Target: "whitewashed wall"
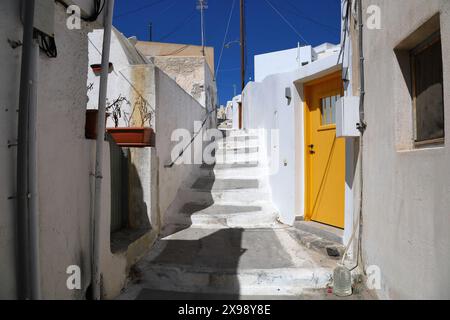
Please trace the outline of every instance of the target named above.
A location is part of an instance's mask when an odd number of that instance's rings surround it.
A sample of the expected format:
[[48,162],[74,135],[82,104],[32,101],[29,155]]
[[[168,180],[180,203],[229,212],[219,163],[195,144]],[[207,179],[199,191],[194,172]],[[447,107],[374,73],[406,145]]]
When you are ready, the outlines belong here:
[[[92,146],[90,142],[84,139],[84,130],[86,99],[86,82],[87,70],[83,66],[87,65],[87,25],[80,31],[68,31],[65,27],[65,13],[62,5],[56,5],[56,39],[59,55],[57,59],[49,59],[41,52],[39,61],[38,106],[37,123],[39,205],[40,217],[41,284],[44,298],[82,298],[84,294],[83,290],[69,291],[66,286],[66,268],[70,265],[79,265],[83,272],[82,284],[85,289],[90,280],[89,245],[90,182]],[[0,198],[1,213],[0,218],[0,284],[0,298],[14,298],[16,293],[14,251],[15,237],[15,225],[12,218],[15,214],[15,201],[7,200],[7,196],[15,195],[15,148],[7,149],[6,139],[16,140],[18,102],[21,48],[13,49],[5,45],[0,49],[0,54],[5,67],[0,94],[3,115],[0,127],[5,140],[2,144],[0,155],[1,192],[5,197]],[[9,0],[0,2],[1,37],[5,44],[8,39],[21,40],[21,25],[19,15],[20,1]]]
[[[171,141],[171,137],[174,130],[179,129],[187,129],[191,135],[194,133],[194,122],[198,121],[202,122],[205,118],[207,114],[206,109],[196,101],[193,97],[188,94],[172,79],[162,71],[157,68],[156,73],[156,147],[159,164],[159,177],[158,181],[159,199],[159,210],[163,224],[165,214],[169,207],[175,199],[177,193],[183,182],[191,176],[196,174],[199,165],[191,164],[175,165],[170,168],[164,167],[172,162],[171,154],[173,147],[179,143],[179,141]],[[203,148],[193,148],[196,143],[202,140],[202,135],[200,134],[192,146],[192,150],[191,157],[198,156],[202,156]]]
[[[252,82],[247,85],[243,94],[244,126],[245,129],[265,129],[265,135],[266,139],[263,147],[267,154],[272,169],[269,176],[269,181],[272,193],[272,199],[280,214],[281,221],[288,224],[293,224],[295,217],[295,172],[296,168],[295,147],[295,133],[294,129],[295,121],[295,108],[300,106],[295,106],[293,100],[289,106],[284,96],[285,87],[294,87],[293,82],[292,74],[286,72],[285,74],[273,75],[266,78],[263,82],[259,83]],[[277,133],[279,138],[272,139],[272,132]],[[278,157],[272,157],[272,150],[277,154],[278,152]]]
[[365,265],[377,265],[381,271],[382,290],[378,292],[382,298],[405,299],[450,299],[450,294],[450,169],[450,148],[447,140],[445,145],[422,149],[412,148],[412,109],[411,96],[393,49],[436,13],[440,13],[440,26],[443,52],[445,133],[446,141],[450,135],[450,2],[446,0],[400,0],[396,1],[374,0],[364,0],[364,10],[370,5],[377,5],[381,8],[383,30],[396,31],[365,30],[366,88],[365,113],[368,126],[364,138],[363,163],[364,172],[363,217],[363,254]]
[[[270,164],[269,181],[272,193],[272,199],[280,214],[281,221],[287,224],[292,224],[297,216],[304,216],[304,126],[303,83],[314,79],[337,70],[341,67],[336,64],[338,55],[334,54],[302,67],[295,71],[291,72],[275,74],[268,76],[261,82],[250,82],[246,87],[243,94],[243,120],[245,129],[265,129],[265,135],[266,139],[264,147],[268,156]],[[290,88],[292,97],[291,102],[286,98],[285,93],[286,88]]]
[[[112,31],[110,57],[110,61],[113,65],[114,70],[109,73],[107,99],[109,104],[113,103],[120,95],[126,98],[121,108],[123,116],[119,120],[119,127],[124,127],[129,126],[131,117],[135,119],[138,113],[134,107],[139,98],[143,97],[148,103],[148,109],[154,111],[155,107],[155,92],[154,65],[148,61],[145,57],[141,56],[127,38],[116,29]],[[101,57],[103,37],[103,29],[97,29],[89,34],[89,65],[101,63]],[[90,67],[88,73],[87,87],[93,84],[92,88],[88,93],[88,109],[97,109],[100,80],[100,76],[95,74]],[[111,116],[107,121],[107,127],[114,127],[115,125]],[[154,113],[153,118],[144,124],[154,127]],[[135,124],[140,127],[140,122]]]
[[[56,9],[55,26],[58,55],[57,59],[50,59],[41,51],[39,63],[37,122],[39,210],[40,214],[40,259],[42,298],[47,299],[84,299],[91,280],[91,246],[90,242],[92,197],[94,185],[95,141],[85,140],[85,115],[87,100],[86,88],[88,67],[88,34],[91,30],[90,25],[83,23],[81,30],[66,30],[66,11],[61,4],[55,4]],[[22,40],[22,25],[19,18],[20,2],[15,0],[0,1],[0,38],[5,45],[0,48],[0,57],[4,63],[2,83],[0,90],[0,132],[3,140],[0,144],[0,252],[0,299],[13,299],[17,297],[16,284],[15,243],[15,222],[13,218],[16,214],[15,200],[8,200],[9,196],[15,196],[16,164],[16,148],[7,148],[7,140],[17,141],[17,115],[21,60],[21,48],[13,49],[7,45],[7,39]],[[121,287],[125,280],[126,258],[111,255],[109,238],[110,230],[110,208],[109,145],[105,142],[104,151],[103,193],[102,210],[101,239],[102,254],[101,271],[108,284],[104,288],[104,297],[112,297]],[[65,270],[71,265],[78,265],[81,269],[81,290],[69,290],[66,285],[68,275]]]
[[2,68],[0,92],[0,185],[0,293],[0,299],[14,298],[16,295],[16,286],[15,282],[16,276],[15,269],[16,271],[14,244],[16,240],[14,231],[16,210],[15,201],[7,199],[15,194],[16,164],[16,148],[8,148],[8,141],[17,141],[17,115],[20,80],[20,49],[13,50],[7,43],[8,39],[17,41],[22,39],[22,29],[19,25],[18,16],[20,8],[20,1],[10,0],[0,2],[0,40],[3,44],[0,50],[0,58],[2,62]]
[[261,82],[268,76],[274,74],[290,72],[298,69],[301,65],[299,62],[299,50],[300,49],[296,48],[291,49],[263,54],[255,55],[254,61],[255,67],[255,82]]

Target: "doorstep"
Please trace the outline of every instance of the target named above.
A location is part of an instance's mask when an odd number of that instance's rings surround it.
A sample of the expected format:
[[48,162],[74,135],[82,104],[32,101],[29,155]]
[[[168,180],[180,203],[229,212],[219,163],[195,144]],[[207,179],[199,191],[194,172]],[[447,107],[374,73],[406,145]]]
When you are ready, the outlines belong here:
[[326,240],[338,243],[339,244],[343,244],[343,240],[344,230],[334,227],[316,222],[312,221],[301,221],[297,220],[294,224],[294,227],[303,231],[314,234]]

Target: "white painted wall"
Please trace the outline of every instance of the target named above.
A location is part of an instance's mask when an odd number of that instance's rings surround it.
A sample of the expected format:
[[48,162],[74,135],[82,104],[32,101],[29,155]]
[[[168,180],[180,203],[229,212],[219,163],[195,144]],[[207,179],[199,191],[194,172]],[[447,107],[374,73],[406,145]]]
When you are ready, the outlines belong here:
[[446,0],[400,0],[396,1],[374,0],[364,0],[364,12],[368,5],[377,5],[381,8],[383,31],[365,29],[366,89],[365,110],[368,127],[364,137],[363,164],[364,171],[363,228],[364,265],[378,265],[382,274],[382,289],[379,293],[382,298],[407,299],[450,299],[450,196],[450,148],[447,140],[445,146],[416,150],[411,146],[412,118],[411,97],[394,51],[396,46],[436,13],[440,12],[444,75],[444,103],[446,140],[450,135],[450,51],[450,2]]
[[242,96],[240,95],[239,95],[235,97],[234,96],[231,102],[232,106],[232,128],[237,130],[238,128],[239,130],[239,104],[242,100]]
[[226,112],[226,119],[232,119],[233,117],[233,113],[232,102],[230,101],[228,101],[225,108]]
[[[84,135],[87,71],[85,67],[88,63],[87,36],[89,25],[83,23],[81,31],[68,31],[65,27],[66,12],[61,4],[55,4],[56,8],[55,26],[58,55],[57,59],[49,59],[41,52],[39,62],[38,102],[37,111],[38,175],[40,223],[40,253],[42,296],[46,299],[83,299],[90,280],[90,211],[91,201],[94,146],[92,142],[85,139]],[[9,299],[16,297],[15,250],[15,224],[13,218],[15,214],[15,201],[6,198],[15,194],[15,166],[16,148],[7,148],[7,140],[16,141],[17,119],[21,48],[13,49],[5,44],[0,50],[0,57],[4,63],[3,84],[0,89],[1,112],[0,129],[4,139],[0,148],[0,191],[3,196],[0,199],[0,277],[0,298]],[[21,40],[20,1],[8,0],[0,2],[0,37],[6,44],[8,39]],[[82,271],[82,290],[68,290],[66,286],[66,268],[70,265],[79,265]],[[109,156],[104,163],[107,169]],[[105,199],[104,209],[110,199]],[[103,177],[108,180],[107,171]],[[105,145],[105,155],[109,148]]]
[[266,77],[270,75],[288,72],[298,69],[301,65],[299,61],[299,47],[291,49],[257,55],[256,54],[254,58],[255,72],[255,82],[262,82]]
[[[66,15],[64,7],[60,4],[55,4],[56,9],[55,24],[58,58],[50,59],[41,51],[39,62],[38,102],[37,111],[38,177],[40,224],[40,259],[42,298],[47,299],[84,299],[90,282],[91,266],[91,217],[95,162],[95,141],[85,139],[86,84],[88,79],[88,35],[93,25],[84,23],[79,31],[66,29]],[[0,144],[0,191],[0,247],[0,299],[16,299],[15,230],[15,222],[13,218],[16,214],[15,200],[8,200],[9,196],[15,196],[16,164],[16,148],[7,148],[7,141],[17,141],[17,114],[20,76],[21,48],[14,49],[5,44],[0,50],[0,57],[4,63],[3,84],[0,88],[0,133],[4,139]],[[101,264],[100,269],[105,282],[103,294],[105,298],[111,298],[118,294],[126,280],[127,263],[136,258],[125,255],[112,255],[110,249],[110,197],[109,144],[105,142],[104,153],[103,190],[101,222]],[[6,44],[8,39],[15,40],[22,40],[22,26],[19,15],[20,2],[15,0],[0,1],[0,38]],[[66,285],[67,276],[66,270],[69,265],[77,265],[81,268],[82,276],[81,290],[69,290]],[[95,96],[90,101],[96,101]]]
[[262,82],[267,76],[290,72],[300,69],[301,67],[314,61],[334,55],[340,51],[340,46],[328,43],[325,43],[313,48],[310,46],[305,46],[279,51],[256,55],[254,56],[255,72],[255,82]]
[[[132,125],[141,126],[138,115],[139,113],[135,106],[142,96],[148,103],[148,109],[154,111],[155,107],[155,92],[154,65],[139,53],[123,34],[122,35],[117,29],[113,29],[111,40],[110,60],[115,69],[109,73],[107,99],[109,105],[120,96],[124,97],[128,100],[122,104],[123,117],[119,119],[119,127]],[[103,29],[97,29],[89,34],[89,65],[101,63],[101,57],[103,38]],[[88,93],[88,109],[97,109],[100,80],[100,76],[95,74],[89,67],[88,74],[87,86],[93,85],[92,89]],[[107,121],[107,127],[114,127],[115,125],[111,116]],[[152,119],[144,124],[148,126],[154,127],[154,114]]]
[[[164,224],[164,219],[167,211],[175,199],[178,191],[184,181],[197,172],[199,165],[191,164],[187,164],[175,165],[169,169],[164,166],[169,165],[172,161],[171,154],[172,150],[180,141],[171,141],[173,131],[177,129],[187,129],[192,136],[194,133],[194,121],[202,122],[208,113],[205,108],[196,101],[193,97],[188,94],[171,78],[157,67],[156,72],[156,147],[159,164],[159,182],[158,186],[159,198],[159,210],[161,217],[162,224]],[[197,157],[202,155],[203,147],[197,148],[193,146],[202,141],[202,134],[199,134],[192,146],[192,153],[186,150],[186,154],[190,154]],[[205,128],[209,128],[208,124]],[[176,202],[173,206],[177,206]]]
[[[269,182],[272,193],[272,200],[279,211],[281,221],[287,224],[292,224],[297,216],[304,216],[304,135],[303,116],[304,111],[303,100],[303,83],[340,69],[340,66],[336,64],[338,56],[335,54],[316,61],[304,66],[293,72],[281,73],[268,76],[261,82],[250,82],[246,87],[243,94],[244,129],[266,129],[265,149],[269,158],[270,168]],[[285,90],[288,86],[292,91],[292,99],[289,103],[285,96]],[[278,135],[278,139],[271,139],[272,132]],[[273,156],[271,151],[278,151],[278,156]]]
[[156,57],[149,57],[159,69],[166,73],[170,77],[182,88],[198,102],[204,107],[211,111],[217,106],[217,90],[213,75],[204,57],[200,56],[196,57],[162,56],[158,56]]
[[3,71],[1,75],[0,98],[0,136],[2,137],[0,141],[0,214],[0,299],[14,298],[16,294],[16,287],[15,282],[16,276],[15,253],[13,244],[15,243],[15,210],[16,208],[14,200],[8,200],[8,197],[15,195],[16,159],[16,148],[8,148],[8,141],[17,141],[17,119],[18,97],[20,82],[20,49],[13,50],[7,43],[7,39],[18,41],[22,39],[22,30],[19,26],[18,15],[20,8],[20,2],[12,0],[0,2],[0,39],[4,44],[0,50],[0,56]]

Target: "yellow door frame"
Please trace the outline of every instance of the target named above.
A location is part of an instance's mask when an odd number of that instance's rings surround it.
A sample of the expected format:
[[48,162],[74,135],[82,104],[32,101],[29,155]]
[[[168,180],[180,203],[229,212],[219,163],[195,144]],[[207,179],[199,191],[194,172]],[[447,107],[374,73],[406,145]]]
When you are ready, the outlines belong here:
[[[322,77],[305,83],[304,86],[304,133],[305,141],[304,145],[305,181],[305,188],[304,192],[305,206],[305,210],[304,221],[311,221],[312,219],[313,211],[311,207],[312,190],[311,163],[311,158],[309,155],[309,151],[308,147],[312,138],[311,135],[311,126],[309,113],[310,109],[309,102],[310,104],[311,94],[312,88],[323,83],[339,78],[341,78],[342,74],[341,70],[329,74]],[[341,96],[343,93],[343,88],[341,88]],[[344,184],[341,188],[345,188]],[[343,214],[345,214],[345,207]]]

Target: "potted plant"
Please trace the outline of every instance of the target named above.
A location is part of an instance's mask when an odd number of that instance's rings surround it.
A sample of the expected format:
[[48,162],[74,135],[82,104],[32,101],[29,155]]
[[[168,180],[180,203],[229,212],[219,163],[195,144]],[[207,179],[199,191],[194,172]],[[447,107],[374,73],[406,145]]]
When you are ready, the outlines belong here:
[[[85,131],[85,138],[91,140],[95,140],[97,137],[97,128],[98,114],[98,110],[96,109],[88,109],[86,110]],[[88,92],[92,90],[93,88],[93,83],[92,84],[91,82],[87,88]],[[109,113],[106,113],[105,120],[105,124],[106,126],[107,119],[110,115]]]
[[[114,128],[107,128],[107,131],[118,145],[122,147],[151,147],[155,145],[154,136],[154,129],[144,125],[152,120],[152,112],[148,110],[148,102],[142,97],[137,98],[133,106],[132,112],[129,116],[122,111],[122,105],[125,101],[129,104],[128,100],[120,95],[112,104],[107,107],[107,111],[111,113],[115,126]],[[119,127],[119,119],[122,118],[126,123],[127,127]]]

